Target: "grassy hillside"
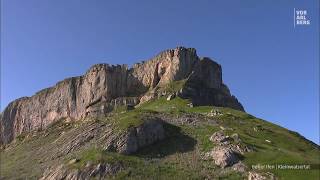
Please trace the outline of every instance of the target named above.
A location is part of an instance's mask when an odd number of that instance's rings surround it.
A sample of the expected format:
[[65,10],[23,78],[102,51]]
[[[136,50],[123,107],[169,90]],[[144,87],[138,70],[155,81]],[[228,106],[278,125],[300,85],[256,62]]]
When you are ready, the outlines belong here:
[[[254,170],[258,171],[270,172],[280,179],[319,179],[319,147],[308,141],[296,133],[245,113],[227,108],[205,106],[197,107],[188,107],[188,100],[178,98],[168,101],[163,97],[159,99],[146,103],[134,110],[128,111],[120,108],[109,116],[73,123],[60,122],[51,126],[48,130],[21,135],[17,140],[1,151],[1,176],[5,179],[37,178],[41,176],[46,167],[62,163],[73,169],[83,169],[88,162],[95,164],[103,162],[114,163],[120,162],[125,168],[112,177],[116,179],[235,179],[243,179],[247,176],[228,168],[222,169],[214,164],[211,160],[202,159],[203,154],[213,148],[214,144],[208,138],[215,132],[222,129],[229,135],[237,133],[241,140],[241,144],[252,147],[254,151],[245,154],[241,159],[250,169],[252,165],[301,164],[313,164],[310,170],[290,170],[270,169]],[[101,140],[87,141],[75,150],[62,156],[57,153],[69,138],[76,137],[79,133],[92,126],[105,127],[111,125],[116,132],[121,132],[132,126],[138,126],[151,116],[155,116],[168,120],[165,127],[168,138],[153,145],[144,148],[132,155],[122,155],[112,152],[108,152],[99,146]],[[210,115],[211,109],[221,112],[221,115]],[[67,163],[73,159],[78,159],[74,164]]]
[[[214,117],[214,119],[218,120],[218,126],[221,126],[225,128],[233,128],[228,131],[230,135],[237,132],[244,143],[255,147],[256,151],[254,152],[247,153],[244,158],[244,162],[248,167],[259,164],[264,165],[289,164],[287,165],[300,164],[311,164],[311,170],[280,170],[272,169],[265,170],[273,173],[281,179],[319,179],[319,166],[320,158],[319,147],[296,133],[243,112],[227,108],[214,107],[223,113],[223,116]],[[153,109],[159,112],[167,112],[175,114],[184,113],[196,113],[205,114],[210,112],[213,107],[209,107],[204,106],[191,108],[187,106],[188,100],[177,98],[169,102],[164,99],[162,99],[145,104],[141,109]],[[201,135],[202,137],[198,137],[199,143],[204,143],[209,138],[203,138],[203,136],[211,136],[213,130]],[[194,134],[200,134],[196,132],[200,128],[188,128]],[[209,126],[213,129],[217,126]],[[211,144],[208,140],[206,143]],[[206,148],[203,150],[207,150],[210,148]],[[201,128],[202,132],[205,129]]]

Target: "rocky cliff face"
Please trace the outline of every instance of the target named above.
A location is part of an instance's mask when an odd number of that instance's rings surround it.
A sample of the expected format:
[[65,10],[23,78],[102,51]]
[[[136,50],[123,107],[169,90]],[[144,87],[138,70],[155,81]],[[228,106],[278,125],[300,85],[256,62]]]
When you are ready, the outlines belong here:
[[0,143],[5,144],[9,143],[19,134],[33,130],[46,128],[49,125],[61,119],[72,121],[80,120],[89,116],[98,116],[103,115],[111,111],[118,106],[127,105],[134,106],[155,97],[153,96],[146,98],[146,94],[151,91],[155,92],[158,86],[185,79],[187,83],[179,90],[178,96],[191,99],[194,105],[212,105],[229,107],[240,110],[244,110],[242,106],[235,97],[231,95],[229,89],[222,83],[222,70],[220,65],[208,58],[199,59],[194,48],[189,48],[179,47],[177,48],[164,51],[155,57],[145,62],[136,64],[131,69],[124,65],[119,65],[115,66],[106,64],[97,64],[90,68],[83,76],[68,78],[58,83],[54,86],[40,91],[31,97],[24,97],[11,102],[6,108],[2,114],[0,124],[1,134]]

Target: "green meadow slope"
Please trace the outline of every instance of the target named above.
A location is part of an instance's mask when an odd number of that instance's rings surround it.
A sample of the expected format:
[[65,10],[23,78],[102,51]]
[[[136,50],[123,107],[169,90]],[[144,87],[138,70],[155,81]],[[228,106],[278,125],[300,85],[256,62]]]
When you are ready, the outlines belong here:
[[[168,102],[164,96],[158,99],[148,102],[133,110],[128,110],[120,107],[106,117],[101,117],[93,119],[87,119],[73,123],[62,120],[44,131],[37,131],[21,135],[13,142],[1,150],[1,179],[34,179],[42,177],[43,173],[47,168],[62,164],[67,168],[80,170],[85,168],[88,164],[99,164],[103,163],[116,164],[121,164],[120,170],[110,175],[109,178],[122,179],[246,179],[250,170],[260,173],[272,173],[277,179],[319,179],[319,147],[296,133],[243,112],[227,108],[207,106],[190,107],[188,100],[177,97]],[[166,138],[149,146],[143,148],[131,155],[126,155],[104,150],[99,139],[81,142],[77,147],[65,153],[60,153],[70,138],[76,137],[89,128],[97,127],[96,135],[102,135],[112,128],[112,133],[121,133],[132,127],[137,127],[153,116],[165,121]],[[209,140],[212,134],[222,130],[227,135],[237,134],[241,141],[241,145],[249,147],[254,150],[241,155],[241,160],[247,167],[246,173],[242,173],[234,170],[230,167],[220,168],[212,160],[203,158],[204,154],[214,148],[215,144]],[[310,168],[298,170],[264,168],[254,169],[255,167],[267,165],[280,165],[311,165]],[[212,109],[220,113],[212,116]]]

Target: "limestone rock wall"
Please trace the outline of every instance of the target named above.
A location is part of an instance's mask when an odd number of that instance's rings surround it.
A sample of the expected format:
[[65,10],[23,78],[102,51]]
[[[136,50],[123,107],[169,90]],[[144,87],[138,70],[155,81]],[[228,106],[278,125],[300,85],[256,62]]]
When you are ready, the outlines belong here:
[[150,60],[143,63],[139,63],[134,65],[132,71],[132,76],[138,79],[138,81],[142,83],[145,87],[153,88],[160,84],[165,84],[174,81],[185,79],[190,74],[193,69],[195,64],[199,61],[199,59],[194,48],[188,48],[178,47],[178,48],[165,51],[162,52],[154,58]]
[[11,142],[15,137],[24,132],[45,128],[54,122],[63,118],[71,121],[80,120],[90,115],[102,115],[109,112],[116,106],[129,104],[136,105],[143,99],[143,95],[155,89],[156,86],[166,84],[176,80],[188,79],[186,86],[183,90],[182,97],[191,98],[195,104],[202,105],[214,105],[231,107],[236,109],[243,110],[243,108],[233,95],[232,97],[229,90],[222,82],[222,73],[221,66],[208,58],[199,59],[194,48],[177,47],[177,48],[164,51],[148,61],[136,64],[132,68],[128,68],[127,65],[118,65],[98,64],[93,66],[82,76],[69,78],[57,83],[55,86],[40,91],[31,97],[26,97],[18,99],[10,103],[2,113],[0,123],[0,144],[6,144]]

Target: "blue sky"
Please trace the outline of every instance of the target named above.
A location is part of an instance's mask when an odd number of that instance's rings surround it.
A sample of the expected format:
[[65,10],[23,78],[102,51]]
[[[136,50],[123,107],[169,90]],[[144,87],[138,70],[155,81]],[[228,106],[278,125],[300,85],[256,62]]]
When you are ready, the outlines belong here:
[[[129,64],[150,58],[165,49],[183,46],[196,48],[199,56],[210,56],[223,66],[223,80],[244,106],[247,112],[297,132],[319,144],[319,1],[313,0],[284,0],[280,1],[264,0],[183,0],[164,0],[160,1],[140,0],[116,0],[112,1],[96,0],[27,0],[1,0],[1,111],[10,101],[23,96],[30,96],[39,90],[53,85],[58,81],[68,77],[81,75],[92,65],[96,63]],[[307,10],[312,25],[293,27],[294,8]]]

